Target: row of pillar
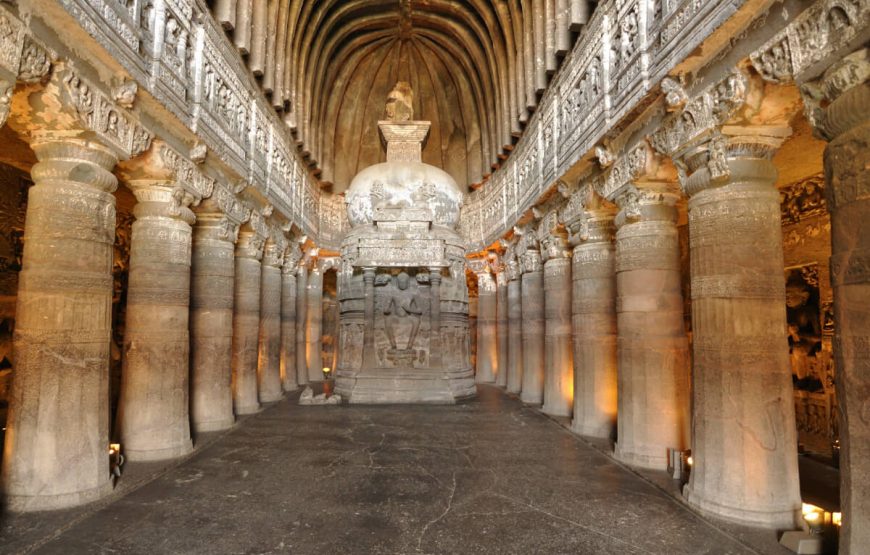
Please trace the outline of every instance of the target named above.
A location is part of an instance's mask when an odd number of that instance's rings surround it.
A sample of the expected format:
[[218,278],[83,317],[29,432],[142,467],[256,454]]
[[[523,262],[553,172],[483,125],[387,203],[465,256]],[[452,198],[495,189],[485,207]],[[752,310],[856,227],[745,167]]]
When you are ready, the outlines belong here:
[[[558,221],[546,215],[537,230],[527,230],[508,248],[503,285],[505,301],[499,318],[498,291],[481,289],[478,322],[506,322],[506,353],[488,367],[478,358],[478,381],[496,383],[494,377],[503,372],[507,390],[552,416],[573,417],[571,429],[584,436],[615,439],[614,457],[635,467],[666,470],[670,451],[692,449],[695,465],[685,493],[689,503],[705,511],[736,520],[769,526],[792,527],[800,509],[796,440],[786,336],[783,261],[779,200],[774,184],[776,172],[768,157],[735,157],[729,159],[729,181],[714,181],[703,171],[694,172],[683,185],[690,198],[689,211],[694,361],[692,365],[684,320],[676,203],[679,196],[663,183],[630,184],[617,199],[617,209],[597,197],[589,185],[576,194],[584,196],[579,210],[562,209]],[[479,326],[478,347],[499,341],[496,326]],[[492,265],[477,272],[481,285],[491,281]],[[561,224],[571,233],[566,239]]]
[[[160,460],[181,456],[193,450],[191,433],[225,430],[234,424],[236,415],[250,414],[309,380],[311,373],[304,353],[316,351],[299,318],[318,318],[318,309],[306,311],[306,300],[319,307],[318,290],[299,296],[298,284],[305,291],[307,270],[278,228],[267,224],[263,216],[242,206],[229,190],[217,185],[209,198],[165,163],[156,146],[135,165],[124,165],[119,171],[136,197],[124,331],[122,378],[116,432],[129,461]],[[117,156],[101,143],[76,132],[36,132],[33,147],[38,159],[32,170],[34,185],[29,191],[14,343],[16,368],[12,384],[3,461],[3,481],[8,509],[19,511],[55,509],[89,502],[111,491],[109,460],[109,357],[112,326],[113,256]]]

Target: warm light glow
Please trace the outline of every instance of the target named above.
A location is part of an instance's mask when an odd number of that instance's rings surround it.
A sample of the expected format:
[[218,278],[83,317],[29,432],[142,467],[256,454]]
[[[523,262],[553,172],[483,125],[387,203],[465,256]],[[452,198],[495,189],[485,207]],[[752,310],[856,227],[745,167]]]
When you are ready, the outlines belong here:
[[112,443],[114,444],[110,444],[109,453],[111,455],[115,454],[120,452],[120,444],[116,443]]
[[806,516],[811,513],[820,513],[824,512],[822,508],[808,503],[802,503],[802,515]]
[[819,522],[821,519],[822,514],[816,511],[812,511],[804,514],[804,518],[807,522],[811,524]]
[[687,465],[691,467],[693,464],[693,457],[691,456],[690,455],[687,459]]
[[331,372],[331,368],[329,367],[324,367],[322,370],[322,371],[324,374],[328,374]]
[[837,526],[841,526],[842,520],[842,514],[839,512],[836,512],[832,513],[832,523]]

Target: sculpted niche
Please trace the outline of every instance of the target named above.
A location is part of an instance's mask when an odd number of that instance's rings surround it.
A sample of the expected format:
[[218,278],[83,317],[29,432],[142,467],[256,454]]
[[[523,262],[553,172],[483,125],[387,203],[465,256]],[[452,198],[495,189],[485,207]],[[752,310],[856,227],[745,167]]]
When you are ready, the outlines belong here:
[[336,391],[354,403],[451,403],[474,394],[468,327],[468,293],[464,274],[465,245],[457,230],[463,193],[454,180],[445,171],[421,162],[422,145],[428,134],[430,122],[413,120],[413,92],[408,84],[400,81],[388,96],[385,111],[387,119],[378,123],[387,151],[387,162],[367,167],[354,178],[345,196],[351,228],[341,242],[341,271],[339,275],[340,344],[336,375]]

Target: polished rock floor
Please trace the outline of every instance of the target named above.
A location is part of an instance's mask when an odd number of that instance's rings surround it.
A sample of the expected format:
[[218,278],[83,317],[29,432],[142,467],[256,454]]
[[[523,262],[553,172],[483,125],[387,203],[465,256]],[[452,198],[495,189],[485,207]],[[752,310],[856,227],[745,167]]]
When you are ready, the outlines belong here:
[[495,554],[713,554],[784,553],[772,538],[697,517],[657,480],[632,472],[543,415],[495,389],[484,387],[478,400],[454,407],[409,406],[391,407],[299,407],[292,397],[240,422],[232,431],[201,440],[196,452],[186,460],[159,468],[128,465],[123,478],[127,489],[106,502],[86,509],[26,517],[7,517],[1,526],[0,551],[31,551],[39,553],[235,553],[414,554],[418,553]]

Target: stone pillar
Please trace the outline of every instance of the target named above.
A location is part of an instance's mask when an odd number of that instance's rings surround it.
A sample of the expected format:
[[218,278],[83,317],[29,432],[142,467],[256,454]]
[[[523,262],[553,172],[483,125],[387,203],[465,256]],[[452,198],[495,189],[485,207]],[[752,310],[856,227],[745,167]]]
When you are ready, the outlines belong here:
[[709,156],[705,149],[696,150],[687,159],[688,166],[697,168],[682,184],[689,197],[689,214],[694,368],[693,385],[692,473],[684,493],[689,504],[705,512],[755,526],[793,528],[801,506],[798,475],[796,427],[787,336],[784,269],[779,192],[773,187],[778,172],[770,161],[778,138],[771,138],[769,144],[757,142],[764,130],[751,129],[755,138],[731,137],[726,162],[727,176],[714,179],[703,159]]
[[828,104],[824,110],[817,110],[817,129],[829,142],[824,155],[828,207],[831,214],[832,231],[831,279],[834,295],[834,351],[837,375],[837,394],[840,414],[841,464],[841,483],[840,492],[843,517],[839,548],[841,554],[862,554],[870,543],[870,417],[870,288],[870,117],[870,82],[870,55],[866,47],[850,55],[830,68],[821,80],[820,87]]
[[441,267],[434,267],[429,269],[430,291],[430,367],[439,368],[441,364],[442,355],[441,350],[441,299],[440,289],[442,280]]
[[308,377],[310,382],[323,381],[322,340],[323,289],[323,271],[318,260],[316,260],[309,276],[307,291],[307,312],[306,323],[307,331]]
[[[238,415],[254,414],[260,410],[257,379],[260,311],[261,261],[264,243],[264,235],[258,234],[250,224],[246,224],[240,232],[235,255],[235,272],[232,376],[234,412]],[[259,214],[253,211],[252,217]]]
[[374,342],[374,323],[375,297],[374,286],[376,269],[372,267],[363,268],[364,294],[364,313],[365,323],[363,333],[363,368],[374,368],[376,365],[376,356]]
[[583,212],[576,228],[571,225],[571,241],[574,246],[572,258],[572,307],[575,389],[573,431],[579,435],[609,439],[615,438],[617,421],[617,343],[615,263],[615,251],[613,243],[613,213],[605,211]]
[[116,179],[111,172],[117,161],[116,155],[102,144],[80,138],[73,132],[35,132],[32,147],[38,160],[31,171],[34,184],[29,190],[24,241],[23,266],[20,274],[14,340],[15,375],[11,386],[2,470],[6,509],[13,511],[33,511],[57,509],[91,502],[111,492],[108,451],[109,388],[108,381],[111,326],[113,244],[114,240]]
[[280,368],[282,384],[284,392],[292,392],[299,388],[298,380],[296,348],[297,300],[297,288],[296,277],[298,258],[298,249],[292,247],[285,256],[284,266],[282,266],[281,309],[281,345]]
[[[191,278],[190,332],[191,336],[191,423],[195,432],[209,432],[227,429],[234,424],[232,385],[232,352],[235,261],[234,253],[239,224],[248,217],[248,211],[232,199],[232,192],[221,189],[213,197],[204,201],[197,211],[197,220],[194,227]],[[222,210],[217,199],[226,199],[228,206]]]
[[308,276],[307,265],[304,263],[298,267],[296,283],[297,287],[296,308],[296,357],[297,379],[300,386],[309,384],[308,375],[308,364],[306,335],[307,301],[307,278]]
[[507,265],[508,283],[507,287],[508,303],[508,354],[507,377],[507,393],[518,394],[522,391],[524,357],[523,350],[523,319],[522,308],[521,273],[519,264],[514,257]]
[[574,389],[573,379],[572,320],[571,297],[572,290],[570,250],[563,232],[555,222],[556,213],[551,213],[541,222],[545,229],[546,238],[542,240],[542,251],[547,255],[543,267],[545,327],[544,400],[542,410],[545,414],[567,417],[572,416]]
[[615,449],[616,458],[633,466],[664,470],[668,462],[668,448],[683,450],[689,447],[689,414],[688,347],[683,318],[683,303],[680,285],[680,256],[676,224],[675,194],[647,190],[639,191],[630,186],[628,191],[618,200],[621,210],[617,217],[616,252],[618,375],[618,442]]
[[496,385],[503,388],[507,387],[508,367],[509,362],[508,355],[508,323],[509,319],[508,310],[508,301],[507,274],[503,268],[496,274],[497,308],[496,333],[497,341],[497,364]]
[[[269,403],[277,401],[283,397],[283,393],[280,367],[281,363],[281,266],[283,262],[284,241],[270,238],[265,244],[261,268],[260,299],[259,341],[257,372],[258,399],[260,403]],[[271,229],[272,234],[280,234],[281,230]]]
[[522,341],[523,363],[521,399],[524,403],[538,405],[543,402],[544,379],[544,345],[545,339],[544,316],[544,302],[543,271],[540,253],[535,249],[528,249],[522,256],[523,261],[522,288]]
[[477,342],[477,364],[475,382],[489,384],[494,383],[497,370],[497,354],[496,331],[497,304],[495,281],[490,272],[488,260],[470,260],[469,265],[477,276],[478,284]]
[[126,457],[130,460],[161,460],[184,455],[192,449],[189,415],[189,320],[190,280],[193,212],[187,207],[195,198],[170,176],[157,179],[135,179],[128,183],[138,202],[134,209],[136,220],[133,224],[123,354],[123,364],[118,419],[120,438]]

